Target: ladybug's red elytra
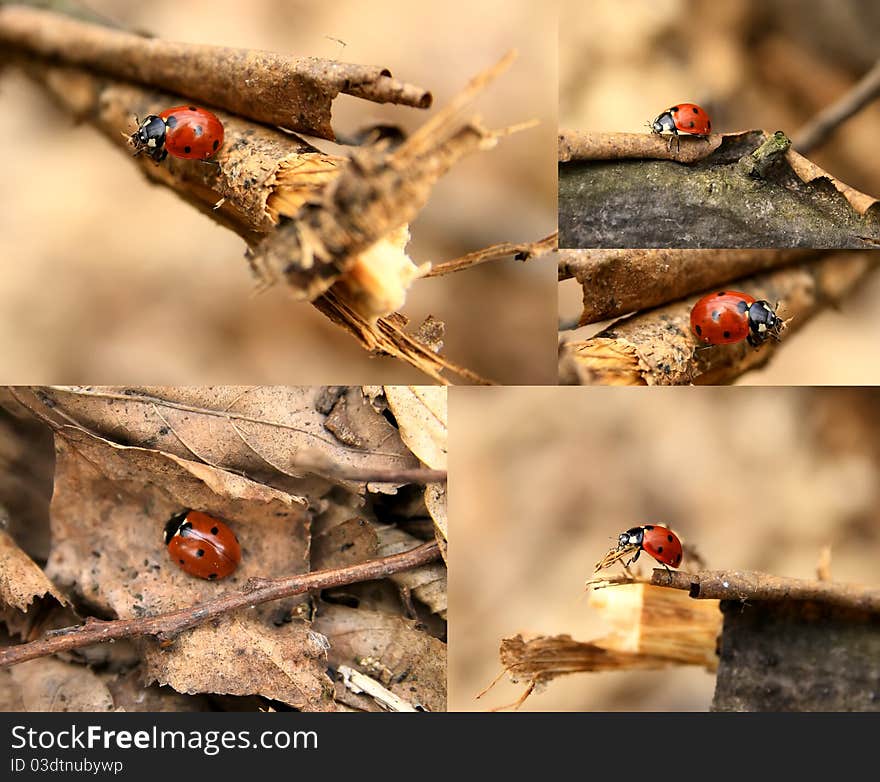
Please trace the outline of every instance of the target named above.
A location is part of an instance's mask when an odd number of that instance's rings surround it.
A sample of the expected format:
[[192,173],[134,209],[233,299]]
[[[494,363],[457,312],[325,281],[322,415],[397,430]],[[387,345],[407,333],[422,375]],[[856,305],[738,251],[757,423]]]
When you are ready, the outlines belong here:
[[222,122],[212,113],[205,109],[190,105],[174,107],[161,112],[157,115],[149,115],[140,123],[138,128],[130,137],[130,142],[135,150],[135,155],[145,153],[158,163],[163,161],[169,154],[177,158],[207,160],[217,153],[223,143],[224,133]]
[[217,580],[227,577],[237,569],[241,559],[241,549],[237,537],[226,523],[206,513],[192,510],[187,510],[173,516],[165,525],[164,539],[170,556],[184,571],[193,576],[210,580]]
[[683,556],[682,544],[677,536],[672,531],[665,527],[657,525],[646,525],[638,527],[634,527],[619,535],[618,550],[636,548],[634,556],[625,564],[628,566],[637,560],[641,552],[644,551],[663,565],[676,568],[680,566]]
[[712,123],[706,111],[696,104],[690,103],[680,103],[668,109],[659,115],[651,124],[652,132],[658,134],[668,132],[676,136],[680,134],[687,134],[705,138],[710,135],[712,128]]
[[727,290],[706,295],[697,301],[690,314],[691,330],[700,342],[705,345],[716,345],[740,342],[745,339],[752,346],[757,348],[771,338],[778,340],[783,323],[772,306],[766,300],[757,300],[751,295],[739,291]]

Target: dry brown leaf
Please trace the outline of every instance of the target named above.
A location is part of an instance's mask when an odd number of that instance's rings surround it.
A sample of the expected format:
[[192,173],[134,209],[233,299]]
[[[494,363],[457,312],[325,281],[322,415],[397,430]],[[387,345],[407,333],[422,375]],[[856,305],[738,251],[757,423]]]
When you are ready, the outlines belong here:
[[[170,610],[216,596],[219,589],[240,587],[250,576],[270,577],[308,572],[309,525],[304,500],[227,472],[156,451],[115,445],[73,428],[64,428],[57,437],[56,485],[52,503],[53,549],[46,569],[59,584],[74,588],[91,603],[122,618]],[[241,543],[243,555],[239,570],[219,584],[188,576],[169,559],[163,540],[164,523],[176,512],[186,508],[200,509],[229,521]]]
[[333,605],[323,605],[312,626],[331,640],[328,659],[334,667],[344,664],[361,671],[378,681],[400,698],[414,706],[433,711],[444,711],[446,707],[446,645],[441,641],[416,629],[416,623],[394,615]]
[[211,626],[200,626],[180,636],[172,647],[166,648],[151,642],[146,652],[145,663],[147,680],[172,686],[177,691],[191,694],[205,692],[238,695],[258,694],[305,711],[333,711],[333,685],[326,673],[326,642],[304,622],[295,622],[270,629],[251,615],[234,614],[224,616]]
[[438,386],[384,386],[384,392],[390,409],[399,425],[401,439],[424,464],[433,469],[447,469],[447,393],[446,388]]
[[63,605],[68,601],[56,588],[39,567],[19,548],[15,542],[4,530],[0,529],[0,605],[7,604],[25,613],[34,599],[50,595]]
[[[56,486],[52,504],[53,546],[48,569],[60,582],[77,589],[82,599],[106,613],[124,618],[153,614],[192,605],[244,584],[250,577],[274,577],[309,572],[309,520],[303,500],[237,475],[156,451],[116,445],[69,426],[57,434]],[[208,692],[267,695],[303,709],[332,709],[325,669],[304,621],[276,624],[280,611],[289,613],[302,597],[267,604],[182,634],[170,648],[160,650],[149,641],[145,675],[183,692]],[[238,571],[220,583],[188,576],[169,559],[162,537],[164,521],[181,508],[198,508],[228,520],[241,542],[243,556]]]
[[59,424],[76,424],[116,442],[147,447],[244,474],[292,493],[318,498],[334,484],[353,485],[327,476],[302,477],[310,465],[336,465],[378,470],[418,467],[417,461],[403,448],[395,430],[383,419],[386,428],[361,432],[361,446],[343,442],[326,427],[326,390],[321,387],[144,387],[140,388],[62,387],[16,389],[17,396],[37,413]]
[[786,154],[788,163],[802,181],[808,184],[820,178],[826,179],[843,195],[858,214],[863,215],[873,206],[878,203],[878,199],[861,192],[830,175],[820,167],[794,150],[790,148]]
[[21,663],[11,669],[11,678],[19,692],[25,710],[29,712],[107,712],[113,710],[113,700],[107,688],[98,676],[87,667],[65,662],[52,657],[48,657]]
[[[409,590],[414,597],[429,607],[431,611],[445,619],[447,610],[447,571],[445,565],[440,563],[433,563],[412,570],[391,576],[391,580],[400,587]],[[383,527],[377,530],[379,538],[378,554],[383,557],[398,553],[419,545],[420,541],[402,530],[391,527]]]

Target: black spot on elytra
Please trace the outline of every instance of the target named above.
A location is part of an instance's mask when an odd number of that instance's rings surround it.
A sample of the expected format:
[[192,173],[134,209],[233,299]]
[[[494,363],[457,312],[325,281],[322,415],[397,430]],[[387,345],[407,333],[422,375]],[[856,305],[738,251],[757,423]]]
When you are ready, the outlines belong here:
[[695,330],[698,335],[702,335],[702,329],[700,325],[696,325]]
[[219,140],[215,139],[212,146],[215,151],[216,151],[219,146]]
[[196,137],[200,137],[204,132],[204,130],[202,126],[198,125],[193,129],[193,132]]
[[177,118],[173,115],[166,118],[165,123],[168,128],[172,129],[177,126],[178,122]]
[[204,549],[199,548],[196,553],[197,556],[199,557],[203,557],[205,553]]
[[693,128],[694,126],[695,128],[695,123],[696,122],[692,121],[689,123],[689,127]]
[[188,107],[190,111],[196,111],[198,110],[196,106],[190,106]]
[[724,331],[723,334],[724,338],[726,339],[730,338],[731,335],[729,331]]
[[219,531],[219,528],[215,526],[213,527],[212,527],[210,531],[212,535],[217,535]]
[[663,546],[659,546],[657,550],[659,551],[657,552],[662,554],[663,550]]
[[677,554],[675,560],[675,564],[676,566],[681,562],[682,556],[681,554]]
[[209,580],[214,580],[218,577],[217,574],[218,573],[210,573],[208,577]]
[[184,560],[183,559],[179,559],[179,563],[182,565],[184,564]]
[[187,154],[191,153],[191,147],[188,145],[184,147],[184,152]]
[[673,542],[673,537],[670,533],[667,537],[668,542]]
[[720,291],[715,295],[720,296],[726,296],[726,292],[724,291]]
[[707,129],[710,130],[711,130],[712,124],[711,126],[711,121],[708,121],[707,119]]
[[693,107],[692,110],[694,114],[699,114],[699,110],[697,107]]

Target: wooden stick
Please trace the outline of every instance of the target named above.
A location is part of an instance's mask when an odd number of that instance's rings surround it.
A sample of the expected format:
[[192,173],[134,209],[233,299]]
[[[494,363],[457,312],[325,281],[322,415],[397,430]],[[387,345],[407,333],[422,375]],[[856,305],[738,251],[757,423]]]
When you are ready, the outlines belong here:
[[799,579],[777,576],[751,571],[728,570],[704,571],[695,574],[661,569],[654,569],[651,583],[655,585],[687,590],[691,598],[746,601],[781,600],[816,601],[838,606],[880,613],[880,587],[870,587],[861,585],[808,579]]
[[251,578],[243,588],[197,605],[155,616],[107,621],[89,619],[82,625],[54,631],[48,636],[33,642],[0,649],[0,668],[48,655],[122,638],[152,636],[164,644],[170,644],[181,632],[206,622],[219,615],[271,601],[313,591],[379,579],[432,562],[441,556],[437,542],[429,542],[402,553],[361,563],[343,568],[319,571],[277,579]]
[[500,260],[512,255],[517,260],[525,261],[553,251],[557,248],[558,232],[552,234],[535,242],[516,243],[506,242],[493,245],[446,262],[437,264],[425,276],[426,278],[445,275],[491,261]]
[[37,55],[109,74],[113,77],[149,85],[187,96],[192,101],[206,103],[264,124],[283,127],[329,139],[335,138],[330,122],[332,101],[340,91],[376,102],[393,102],[421,108],[430,107],[432,99],[430,91],[394,80],[385,67],[356,65],[315,58],[297,58],[271,52],[165,41],[80,21],[57,13],[20,6],[0,6],[0,42]]

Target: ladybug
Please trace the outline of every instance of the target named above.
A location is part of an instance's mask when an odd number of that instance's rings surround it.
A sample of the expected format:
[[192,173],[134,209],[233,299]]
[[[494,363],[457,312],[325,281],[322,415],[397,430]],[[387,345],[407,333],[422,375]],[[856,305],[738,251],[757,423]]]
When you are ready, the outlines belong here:
[[765,300],[758,300],[746,293],[729,290],[710,294],[703,297],[694,305],[690,315],[691,329],[699,341],[707,345],[715,345],[741,342],[744,338],[752,346],[757,348],[771,337],[778,340],[783,321],[778,317],[774,308]]
[[230,528],[222,521],[201,511],[187,510],[173,516],[165,525],[164,538],[169,554],[185,572],[191,575],[210,580],[222,579],[235,571],[241,559],[241,549],[237,538]]
[[683,552],[680,540],[672,531],[665,527],[654,525],[647,525],[633,528],[619,535],[618,550],[637,547],[634,555],[626,565],[630,565],[637,560],[643,550],[663,565],[678,568],[682,561]]
[[694,103],[682,103],[668,109],[659,115],[651,124],[652,132],[658,134],[669,132],[676,136],[680,134],[687,134],[705,138],[710,135],[712,127],[711,121],[704,109]]
[[191,105],[170,108],[157,115],[148,115],[139,125],[137,131],[130,136],[130,142],[135,150],[135,155],[144,152],[158,163],[163,161],[169,154],[177,158],[206,160],[212,157],[221,147],[224,137],[224,130],[221,122],[211,111]]

